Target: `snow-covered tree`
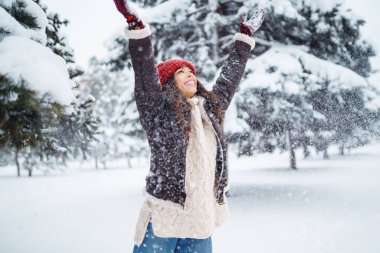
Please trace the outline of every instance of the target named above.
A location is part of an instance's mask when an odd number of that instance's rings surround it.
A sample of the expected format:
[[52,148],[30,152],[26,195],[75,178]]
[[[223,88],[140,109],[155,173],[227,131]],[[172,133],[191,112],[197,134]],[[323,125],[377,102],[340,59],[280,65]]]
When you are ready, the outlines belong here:
[[70,78],[73,78],[83,74],[84,71],[79,67],[75,65],[74,53],[72,48],[69,47],[66,37],[60,33],[61,27],[69,25],[69,21],[65,19],[62,19],[58,13],[47,12],[47,8],[43,6],[43,9],[47,15],[48,20],[49,24],[47,27],[46,33],[48,38],[46,46],[52,49],[54,53],[64,58],[67,64],[69,72]]
[[[337,143],[342,147],[356,138],[358,145],[365,142],[365,134],[359,142],[357,132],[363,133],[370,129],[371,120],[378,109],[373,111],[365,109],[369,100],[365,92],[371,89],[364,77],[370,75],[369,57],[375,55],[372,47],[361,38],[360,28],[365,22],[358,19],[338,1],[266,1],[266,18],[262,29],[257,33],[260,56],[248,62],[247,75],[235,100],[236,113],[245,123],[237,131],[227,129],[232,136],[231,140],[239,143],[238,153],[249,155],[260,152],[271,152],[276,148],[283,150],[289,150],[291,159],[291,168],[295,168],[294,155],[294,148],[303,148],[305,157],[309,152],[307,147],[313,145],[327,154],[327,147],[333,143]],[[242,8],[250,8],[257,5],[257,1],[247,1]],[[326,106],[331,103],[334,109],[322,110],[317,103]],[[327,89],[321,85],[327,80],[333,83],[331,87]],[[341,103],[326,100],[334,96],[340,98]],[[233,119],[233,115],[227,117]]]
[[98,142],[94,144],[94,151],[93,155],[96,163],[96,168],[98,168],[100,162],[106,169],[106,163],[116,159],[124,159],[128,162],[128,166],[131,167],[131,158],[141,156],[146,156],[147,151],[146,138],[145,134],[140,124],[137,109],[133,92],[134,87],[133,82],[133,73],[128,67],[123,68],[107,56],[108,63],[95,58],[91,59],[87,73],[82,78],[88,88],[88,92],[95,98],[95,105],[94,109],[101,121],[99,132],[97,136]]
[[251,155],[257,152],[271,152],[278,147],[282,151],[289,150],[290,156],[290,164],[292,169],[296,169],[296,164],[295,149],[303,146],[305,155],[308,155],[307,145],[310,140],[308,139],[309,128],[319,115],[315,112],[310,104],[305,99],[305,90],[297,84],[301,81],[302,72],[287,75],[282,72],[275,85],[279,87],[274,89],[266,88],[257,88],[245,89],[246,92],[239,97],[237,104],[239,116],[247,122],[249,129],[239,141],[240,154]]
[[[53,34],[58,35],[58,30],[49,34],[54,29],[54,25],[50,23],[46,13],[46,7],[42,8],[37,0],[10,0],[0,2],[0,103],[1,107],[0,114],[0,146],[2,154],[12,149],[15,154],[15,161],[20,177],[20,155],[24,160],[24,165],[31,177],[33,168],[40,161],[51,163],[50,158],[63,160],[70,155],[75,155],[73,150],[77,143],[68,141],[76,135],[81,136],[82,150],[84,150],[83,139],[89,140],[93,138],[93,133],[96,129],[95,118],[91,118],[91,108],[86,107],[87,101],[74,103],[76,95],[73,89],[75,84],[70,78],[67,63],[73,60],[65,61],[70,58],[64,53],[57,55],[54,49],[61,48],[62,52],[66,52],[62,43],[58,46],[51,38]],[[68,125],[75,125],[74,130],[70,135],[64,135],[68,130]]]
[[371,125],[380,107],[372,106],[372,98],[365,93],[371,88],[366,80],[351,70],[309,54],[297,46],[282,46],[269,50],[254,60],[250,61],[248,68],[252,70],[241,86],[241,91],[236,98],[237,115],[247,124],[241,131],[241,139],[235,134],[233,140],[239,144],[239,153],[247,155],[262,152],[271,152],[277,148],[282,151],[289,150],[291,159],[291,168],[295,168],[294,148],[303,148],[305,156],[309,153],[307,146],[314,146],[319,150],[324,152],[327,158],[327,148],[332,144],[338,144],[343,148],[352,148],[355,139],[356,146],[364,144],[371,130]]
[[[369,57],[374,56],[374,51],[371,45],[366,41],[362,39],[360,28],[364,25],[365,21],[356,17],[354,13],[344,5],[342,0],[323,1],[319,0],[315,1],[311,0],[293,0],[279,1],[274,0],[266,2],[266,18],[262,28],[259,33],[266,41],[270,41],[287,45],[300,45],[304,46],[308,52],[322,59],[327,60],[346,67],[363,76],[366,77],[370,74],[371,68]],[[243,8],[249,8],[256,5],[255,1],[247,1]]]
[[374,89],[367,83],[357,81],[356,85],[352,87],[348,87],[334,80],[327,79],[318,84],[320,87],[316,90],[311,91],[308,95],[308,100],[312,103],[314,108],[325,116],[326,120],[322,128],[325,135],[320,136],[316,135],[314,141],[316,148],[325,152],[323,156],[328,157],[327,150],[324,150],[323,147],[327,148],[329,144],[337,144],[340,150],[340,154],[343,155],[346,149],[349,149],[367,144],[374,135],[374,124],[379,120],[378,116],[380,109],[380,105],[376,102],[378,95],[371,92]]

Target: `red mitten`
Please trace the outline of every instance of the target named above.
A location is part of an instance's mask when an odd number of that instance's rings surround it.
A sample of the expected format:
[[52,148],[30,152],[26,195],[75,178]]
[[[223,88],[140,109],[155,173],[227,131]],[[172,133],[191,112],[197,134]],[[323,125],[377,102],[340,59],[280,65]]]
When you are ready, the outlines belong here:
[[264,19],[264,10],[262,9],[258,9],[260,10],[255,10],[252,17],[248,20],[247,19],[247,14],[244,14],[240,22],[240,32],[249,36],[252,36],[254,32],[255,32],[258,30],[262,23]]
[[114,0],[114,2],[119,12],[125,17],[126,21],[128,24],[128,29],[130,30],[143,29],[145,26],[140,18],[138,17],[137,12],[134,11],[132,7],[128,4],[127,0]]

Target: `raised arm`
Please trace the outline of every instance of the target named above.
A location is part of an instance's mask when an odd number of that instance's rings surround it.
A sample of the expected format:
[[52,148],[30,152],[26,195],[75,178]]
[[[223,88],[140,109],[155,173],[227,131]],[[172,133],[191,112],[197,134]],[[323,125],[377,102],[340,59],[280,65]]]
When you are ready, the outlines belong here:
[[114,0],[116,6],[119,12],[125,17],[128,27],[125,32],[129,40],[129,51],[131,55],[132,63],[135,75],[135,95],[137,107],[140,115],[140,119],[143,126],[146,130],[150,128],[154,127],[155,118],[163,105],[163,96],[160,85],[150,36],[151,32],[149,26],[144,24],[127,0]]
[[230,51],[229,58],[223,63],[222,70],[213,88],[212,92],[219,97],[219,106],[226,111],[230,103],[244,73],[247,61],[250,55],[250,51],[254,48],[255,42],[252,37],[253,33],[260,27],[264,17],[264,12],[262,9],[254,12],[253,16],[248,21],[246,15],[243,15],[240,24],[240,33],[237,33],[234,38],[234,43]]

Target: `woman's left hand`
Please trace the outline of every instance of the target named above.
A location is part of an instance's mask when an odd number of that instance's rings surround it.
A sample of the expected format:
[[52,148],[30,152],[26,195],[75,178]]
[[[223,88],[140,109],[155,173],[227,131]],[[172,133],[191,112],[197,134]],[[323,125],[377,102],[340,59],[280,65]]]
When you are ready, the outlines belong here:
[[252,16],[248,21],[247,16],[247,14],[244,14],[240,22],[240,32],[249,36],[251,36],[258,30],[262,23],[264,19],[264,10],[262,9],[257,9],[259,10],[255,10]]

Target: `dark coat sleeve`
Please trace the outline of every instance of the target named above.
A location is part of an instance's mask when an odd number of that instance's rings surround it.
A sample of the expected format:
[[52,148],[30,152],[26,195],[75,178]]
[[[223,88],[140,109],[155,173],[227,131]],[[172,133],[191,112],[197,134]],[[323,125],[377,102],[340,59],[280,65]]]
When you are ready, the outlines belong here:
[[231,48],[230,53],[228,59],[224,63],[220,75],[216,81],[216,83],[213,87],[212,92],[219,97],[219,103],[217,106],[221,107],[225,111],[229,106],[234,94],[236,91],[242,77],[243,76],[247,61],[250,55],[251,50],[251,46],[245,42],[240,41],[236,40]]
[[163,112],[162,108],[164,104],[163,95],[159,81],[157,68],[155,62],[154,54],[151,42],[151,37],[150,36],[140,39],[129,39],[129,51],[131,55],[132,63],[135,75],[135,90],[134,88],[136,103],[140,116],[140,120],[143,127],[147,132],[151,132],[159,120],[159,115]]

